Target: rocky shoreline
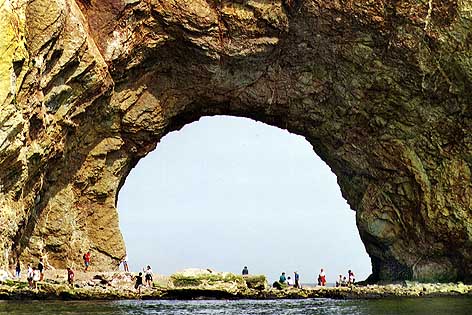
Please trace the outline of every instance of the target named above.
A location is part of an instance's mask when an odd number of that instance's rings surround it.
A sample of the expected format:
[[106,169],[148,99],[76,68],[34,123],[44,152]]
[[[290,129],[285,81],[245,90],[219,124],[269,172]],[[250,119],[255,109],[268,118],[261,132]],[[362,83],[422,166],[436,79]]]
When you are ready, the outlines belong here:
[[472,285],[465,285],[461,283],[428,283],[406,282],[399,284],[354,286],[350,287],[308,287],[300,289],[289,287],[279,290],[269,286],[265,276],[249,276],[245,277],[228,273],[193,271],[189,272],[177,273],[169,277],[161,277],[154,282],[152,287],[143,287],[140,295],[134,287],[133,274],[123,272],[89,273],[86,278],[75,282],[73,286],[67,284],[65,280],[60,277],[39,282],[37,289],[29,289],[27,281],[5,280],[0,285],[0,300],[9,300],[33,299],[40,300],[112,300],[135,299],[172,299],[181,300],[204,299],[295,299],[318,298],[349,299],[367,299],[405,297],[458,296],[472,296]]

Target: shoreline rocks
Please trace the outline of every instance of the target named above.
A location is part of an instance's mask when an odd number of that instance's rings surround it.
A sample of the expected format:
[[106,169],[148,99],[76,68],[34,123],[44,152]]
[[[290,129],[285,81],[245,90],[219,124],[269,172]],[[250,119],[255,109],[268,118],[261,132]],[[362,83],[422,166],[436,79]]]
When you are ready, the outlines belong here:
[[38,300],[112,300],[135,299],[188,300],[197,299],[258,299],[262,300],[275,299],[295,299],[318,298],[345,299],[367,299],[407,297],[456,296],[472,296],[472,285],[465,285],[461,283],[429,283],[407,282],[399,284],[375,285],[344,287],[308,287],[300,289],[290,287],[279,290],[268,286],[266,277],[262,275],[241,276],[230,273],[193,271],[192,272],[184,271],[168,277],[161,276],[153,283],[153,287],[143,287],[140,296],[134,288],[133,274],[128,272],[88,273],[88,279],[79,280],[72,286],[68,285],[65,279],[48,279],[38,283],[38,289],[29,289],[27,281],[5,280],[0,285],[0,300],[9,300],[33,299]]

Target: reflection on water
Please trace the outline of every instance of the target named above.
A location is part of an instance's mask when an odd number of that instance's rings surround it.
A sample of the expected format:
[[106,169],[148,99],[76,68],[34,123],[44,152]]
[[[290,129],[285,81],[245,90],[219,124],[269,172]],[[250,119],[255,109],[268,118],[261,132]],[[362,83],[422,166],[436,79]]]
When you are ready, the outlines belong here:
[[397,315],[408,314],[423,314],[427,315],[440,314],[468,315],[472,313],[472,297],[437,297],[435,298],[364,300],[336,300],[326,299],[292,300],[254,301],[249,300],[227,301],[85,301],[0,301],[0,315],[55,314],[59,315],[90,314],[106,315],[111,314],[125,315],[132,314],[197,315],[232,314],[277,315],[348,314],[393,314]]

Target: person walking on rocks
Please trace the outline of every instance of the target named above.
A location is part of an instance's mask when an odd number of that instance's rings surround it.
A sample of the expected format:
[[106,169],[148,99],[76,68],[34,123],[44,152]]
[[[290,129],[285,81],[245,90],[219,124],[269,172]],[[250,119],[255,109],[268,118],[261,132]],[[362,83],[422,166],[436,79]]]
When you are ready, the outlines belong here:
[[73,285],[74,280],[74,276],[75,276],[74,272],[69,266],[67,269],[67,280],[69,284],[69,285]]
[[40,281],[43,281],[44,277],[44,266],[43,259],[41,258],[38,264],[38,270],[40,274]]
[[84,272],[88,271],[88,269],[90,265],[91,255],[89,251],[86,251],[88,252],[83,255],[84,265],[85,267]]
[[20,261],[18,260],[16,265],[15,272],[15,277],[18,279],[20,279],[21,275],[21,268]]
[[145,280],[146,286],[152,287],[153,273],[151,267],[148,265],[145,270]]
[[139,296],[141,293],[141,288],[143,285],[143,281],[142,272],[139,272],[139,275],[135,277],[136,280],[134,288],[135,287],[136,291],[137,289]]
[[350,270],[348,270],[348,283],[349,285],[353,285],[355,282],[355,277],[354,273]]
[[245,265],[242,271],[242,275],[245,276],[243,275],[248,275],[249,273],[247,265],[246,267]]
[[297,271],[295,271],[294,274],[294,283],[295,281],[294,286],[296,288],[301,288],[299,281],[299,275]]
[[27,279],[29,286],[29,288],[32,288],[33,286],[33,267],[32,269],[31,264],[28,264],[27,273]]
[[323,268],[321,268],[320,273],[318,277],[318,285],[323,286],[327,285],[326,284],[326,276]]
[[124,270],[125,272],[129,272],[128,261],[128,256],[126,253],[122,261]]
[[39,270],[34,267],[33,266],[33,270],[32,287],[33,289],[37,289],[37,283],[40,279],[40,274]]

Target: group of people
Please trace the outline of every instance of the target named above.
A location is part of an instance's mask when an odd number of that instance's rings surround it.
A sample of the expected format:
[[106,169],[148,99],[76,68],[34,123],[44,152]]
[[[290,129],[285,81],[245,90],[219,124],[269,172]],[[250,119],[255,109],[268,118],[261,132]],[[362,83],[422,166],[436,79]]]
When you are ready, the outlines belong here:
[[297,271],[294,272],[294,276],[293,280],[290,276],[286,276],[285,272],[282,272],[280,276],[278,281],[274,282],[273,286],[280,289],[281,288],[285,286],[292,286],[296,288],[301,288],[300,281],[300,276]]
[[[26,274],[26,278],[28,282],[29,288],[33,289],[37,289],[37,283],[44,280],[44,276],[45,266],[43,258],[40,258],[37,266],[33,266],[33,264],[28,264]],[[91,255],[89,251],[83,254],[84,266],[84,271],[86,272],[90,265],[91,259]],[[69,284],[73,284],[75,275],[74,271],[69,267],[67,267],[67,280]],[[15,278],[20,279],[21,277],[21,265],[18,259],[15,268]]]
[[[294,272],[294,282],[290,276],[286,276],[285,272],[282,272],[280,276],[278,281],[274,282],[273,286],[280,289],[286,286],[292,286],[296,288],[301,288],[300,282],[300,277],[298,272]],[[340,275],[338,281],[336,281],[336,287],[343,286],[349,286],[355,284],[355,276],[352,270],[348,270],[348,277]],[[327,281],[326,278],[326,274],[323,268],[321,268],[320,272],[317,279],[317,284],[320,286],[326,286]],[[246,266],[243,270],[243,275],[245,274]]]
[[[32,264],[28,264],[27,269],[26,277],[28,282],[29,288],[33,289],[37,289],[37,284],[38,282],[43,280],[44,278],[44,263],[42,257],[39,261],[37,266],[33,266]],[[20,280],[21,274],[21,265],[19,260],[18,260],[15,267],[15,277]]]
[[[32,266],[32,264],[28,264],[27,273],[27,279],[30,289],[37,289],[37,282],[44,280],[44,271],[45,267],[42,257],[37,266]],[[148,264],[135,278],[135,288],[140,295],[141,291],[141,287],[144,286],[152,287],[153,276],[153,272],[151,267]],[[91,264],[91,255],[90,251],[86,251],[82,256],[84,267],[84,272],[88,271]],[[70,285],[74,285],[75,273],[71,267],[67,267],[67,281]],[[15,269],[15,277],[20,280],[21,277],[21,265],[18,259]],[[128,260],[128,256],[126,254],[121,261],[124,271],[129,272]],[[144,274],[144,283],[143,280],[143,272]]]
[[[28,263],[27,275],[27,279],[30,288],[37,289],[37,282],[44,280],[44,263],[42,258],[41,258],[36,268],[29,264]],[[153,272],[151,267],[148,264],[138,275],[134,277],[135,281],[135,288],[140,295],[141,293],[141,287],[145,286],[152,287],[153,276]],[[295,288],[301,288],[300,281],[300,275],[295,270],[293,280],[290,276],[286,276],[285,272],[281,273],[279,280],[274,282],[273,286],[280,289],[286,286],[292,286]],[[336,283],[336,287],[340,287],[353,285],[355,282],[355,276],[352,270],[348,270],[348,275],[347,276],[340,275]],[[83,256],[84,266],[84,272],[87,272],[91,262],[91,254],[88,250]],[[326,275],[322,267],[317,279],[317,284],[320,286],[326,286]],[[67,280],[70,285],[73,285],[75,276],[74,271],[69,267],[67,267]],[[128,257],[126,254],[121,262],[123,266],[124,271],[129,272]],[[19,279],[21,275],[21,266],[19,261],[17,261],[15,272],[15,277]],[[244,266],[242,273],[243,277],[249,275],[249,271],[247,266]]]
[[[143,268],[143,272],[139,272],[139,273],[135,278],[135,289],[137,290],[138,294],[141,294],[141,288],[145,285],[149,287],[152,287],[153,275],[152,269],[148,264],[147,267]],[[145,284],[143,284],[143,273],[144,271],[144,276]]]
[[347,277],[340,274],[338,279],[336,282],[336,287],[340,287],[349,286],[353,285],[355,282],[355,277],[354,273],[350,270],[348,270],[348,275]]
[[[355,282],[355,276],[352,270],[348,270],[348,277],[340,275],[339,276],[338,280],[336,282],[336,287],[353,285]],[[325,286],[326,284],[326,275],[323,269],[324,268],[322,268],[318,276],[318,285],[321,286]]]

